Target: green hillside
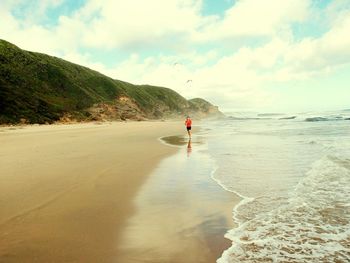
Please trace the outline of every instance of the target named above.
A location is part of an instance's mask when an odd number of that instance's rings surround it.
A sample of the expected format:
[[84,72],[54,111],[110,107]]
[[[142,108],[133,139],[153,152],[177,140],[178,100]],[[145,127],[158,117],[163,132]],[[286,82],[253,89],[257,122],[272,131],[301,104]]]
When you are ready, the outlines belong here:
[[[145,85],[135,85],[108,77],[88,68],[54,57],[39,53],[25,51],[6,41],[0,39],[0,124],[19,123],[51,123],[65,118],[77,120],[122,119],[151,119],[164,118],[188,114],[202,114],[208,110],[203,110],[196,101],[188,101],[176,92],[167,88]],[[206,101],[207,105],[212,105]]]

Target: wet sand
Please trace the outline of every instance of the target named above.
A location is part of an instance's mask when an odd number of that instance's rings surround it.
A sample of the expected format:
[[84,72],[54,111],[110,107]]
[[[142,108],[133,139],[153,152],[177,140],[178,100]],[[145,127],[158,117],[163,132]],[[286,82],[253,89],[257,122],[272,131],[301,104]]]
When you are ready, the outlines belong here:
[[[173,188],[174,194],[164,198],[164,192],[158,190],[174,185],[170,177],[154,176],[155,169],[164,158],[170,157],[183,149],[168,146],[159,142],[158,137],[185,133],[182,122],[135,122],[131,123],[118,123],[36,126],[19,129],[1,129],[0,138],[0,262],[213,262],[229,244],[223,237],[228,222],[231,216],[232,197],[217,197],[218,187],[211,196],[209,190],[199,191],[192,187],[197,184],[189,182],[186,190],[186,181],[181,182],[182,187]],[[149,215],[140,225],[146,225],[150,222],[165,229],[141,228],[146,232],[130,231],[133,221],[138,221],[144,215]],[[208,195],[207,201],[214,199],[215,203],[203,203],[203,199],[198,199],[198,193]],[[147,205],[149,193],[154,193],[151,202]],[[187,198],[178,203],[179,197],[190,194]],[[133,239],[132,232],[142,239]],[[154,247],[146,253],[149,243]],[[154,206],[154,200],[158,200],[160,205]],[[150,189],[149,181],[153,182]],[[193,208],[198,208],[195,213]]]
[[156,263],[167,262],[215,262],[222,255],[223,251],[231,246],[231,241],[224,238],[226,232],[233,228],[232,209],[240,200],[238,196],[224,190],[210,177],[215,170],[215,164],[209,155],[205,153],[206,148],[205,139],[198,135],[194,135],[191,141],[185,136],[170,136],[162,139],[167,143],[178,146],[179,151],[163,160],[153,172],[151,176],[138,192],[134,202],[138,210],[128,219],[120,241],[120,262],[130,263],[135,262],[152,262]]

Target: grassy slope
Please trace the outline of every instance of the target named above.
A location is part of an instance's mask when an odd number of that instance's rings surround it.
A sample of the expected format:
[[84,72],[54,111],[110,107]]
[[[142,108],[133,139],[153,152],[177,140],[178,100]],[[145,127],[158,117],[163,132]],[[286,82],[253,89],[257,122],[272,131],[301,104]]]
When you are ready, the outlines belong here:
[[88,68],[54,57],[34,52],[25,51],[6,41],[0,39],[0,123],[17,123],[24,119],[31,123],[50,123],[59,119],[64,114],[69,113],[80,119],[87,119],[90,115],[88,108],[98,103],[115,103],[120,96],[127,96],[134,101],[148,118],[158,118],[170,114],[184,114],[190,111],[201,110],[197,102],[188,101],[176,92],[167,88],[145,85],[133,85],[129,83],[112,79]]

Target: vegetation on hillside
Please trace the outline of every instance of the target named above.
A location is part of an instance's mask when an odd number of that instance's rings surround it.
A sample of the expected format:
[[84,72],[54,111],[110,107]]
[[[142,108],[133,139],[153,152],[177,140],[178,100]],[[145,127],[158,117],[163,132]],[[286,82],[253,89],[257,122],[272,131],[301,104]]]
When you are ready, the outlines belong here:
[[77,120],[90,120],[102,118],[117,119],[146,119],[162,118],[190,113],[209,112],[207,109],[211,104],[201,99],[196,99],[188,101],[176,92],[167,88],[145,85],[135,85],[108,77],[88,68],[54,57],[39,53],[25,51],[6,41],[0,39],[0,123],[50,123],[60,120],[65,116]]

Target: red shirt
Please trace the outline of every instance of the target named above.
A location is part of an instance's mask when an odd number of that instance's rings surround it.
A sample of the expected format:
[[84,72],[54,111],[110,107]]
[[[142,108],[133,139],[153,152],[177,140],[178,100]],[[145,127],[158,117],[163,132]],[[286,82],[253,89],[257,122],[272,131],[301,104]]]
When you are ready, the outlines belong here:
[[185,122],[186,127],[191,127],[192,121],[191,119],[187,119]]

